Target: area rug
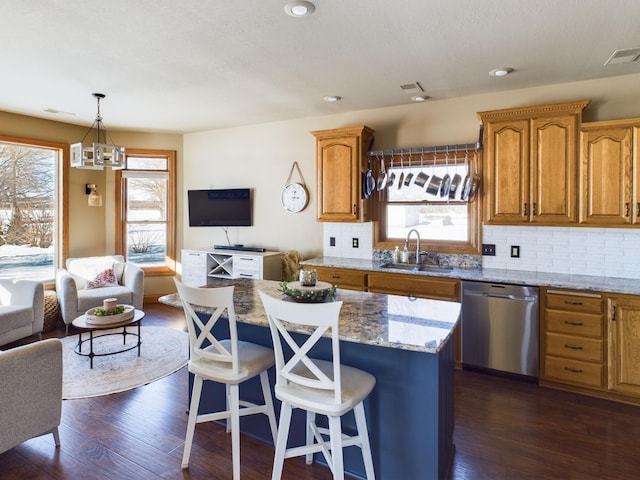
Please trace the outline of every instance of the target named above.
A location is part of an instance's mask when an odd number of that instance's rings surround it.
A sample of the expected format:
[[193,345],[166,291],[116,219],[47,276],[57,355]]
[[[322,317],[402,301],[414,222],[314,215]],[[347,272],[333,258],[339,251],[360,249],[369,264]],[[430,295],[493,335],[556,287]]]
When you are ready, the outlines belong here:
[[[92,397],[126,391],[156,381],[177,371],[187,363],[189,350],[188,335],[184,332],[165,327],[149,327],[141,326],[142,341],[140,358],[137,354],[137,348],[123,353],[98,357],[94,357],[93,369],[90,368],[90,358],[74,353],[78,339],[78,335],[71,335],[62,339],[63,345],[63,399],[72,399]],[[110,335],[105,337],[94,339],[94,352],[114,351],[122,348],[123,339],[121,335]],[[136,338],[128,335],[127,344],[135,345]],[[116,330],[100,331],[99,335],[122,330],[121,328]],[[88,353],[88,343],[84,343],[83,350]],[[136,331],[136,327],[128,327],[132,331]],[[88,338],[88,334],[84,334],[83,339]]]

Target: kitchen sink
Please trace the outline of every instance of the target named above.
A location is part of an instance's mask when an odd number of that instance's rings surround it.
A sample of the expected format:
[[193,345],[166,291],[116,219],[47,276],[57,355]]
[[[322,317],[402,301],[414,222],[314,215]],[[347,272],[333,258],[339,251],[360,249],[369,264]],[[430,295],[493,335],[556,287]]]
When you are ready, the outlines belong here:
[[380,268],[391,269],[398,269],[408,271],[416,271],[433,272],[446,273],[451,271],[453,267],[448,267],[442,266],[425,264],[397,263],[386,263],[381,265],[380,264]]

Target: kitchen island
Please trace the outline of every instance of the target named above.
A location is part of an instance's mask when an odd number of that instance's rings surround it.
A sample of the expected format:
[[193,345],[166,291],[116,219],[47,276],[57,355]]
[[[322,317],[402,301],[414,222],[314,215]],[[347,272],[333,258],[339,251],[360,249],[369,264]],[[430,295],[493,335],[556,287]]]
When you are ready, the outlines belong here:
[[[381,480],[410,479],[414,480],[446,478],[453,457],[454,391],[453,331],[459,319],[460,303],[342,290],[338,289],[337,299],[343,301],[340,320],[340,343],[342,363],[363,369],[376,376],[376,386],[365,402],[365,407],[376,477]],[[218,279],[209,287],[235,285],[234,299],[240,339],[272,347],[267,318],[258,294],[258,289],[274,297],[282,297],[276,281],[240,279]],[[224,406],[224,386],[206,382],[200,407],[203,412]],[[267,422],[256,416],[242,418],[241,428],[244,433],[271,443]],[[359,450],[353,446],[345,449],[345,471],[358,478],[364,478],[364,468]],[[293,441],[302,443],[304,438],[304,414],[295,410],[291,428]],[[260,400],[259,385],[250,381],[241,387],[241,399]],[[314,356],[329,359],[329,339],[324,339]],[[348,433],[355,431],[355,421],[351,413],[343,418],[343,429]],[[181,307],[178,294],[161,297],[161,303]],[[295,335],[304,335],[308,332],[294,329]]]

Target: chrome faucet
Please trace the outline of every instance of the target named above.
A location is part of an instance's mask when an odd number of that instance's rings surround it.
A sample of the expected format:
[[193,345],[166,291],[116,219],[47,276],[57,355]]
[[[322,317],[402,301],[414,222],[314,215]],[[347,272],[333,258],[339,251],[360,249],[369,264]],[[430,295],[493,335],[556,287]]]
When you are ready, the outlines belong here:
[[416,254],[416,258],[415,262],[416,264],[420,264],[420,235],[417,229],[412,229],[408,232],[406,240],[406,244],[409,245],[410,235],[411,237],[412,232],[415,232],[417,239]]

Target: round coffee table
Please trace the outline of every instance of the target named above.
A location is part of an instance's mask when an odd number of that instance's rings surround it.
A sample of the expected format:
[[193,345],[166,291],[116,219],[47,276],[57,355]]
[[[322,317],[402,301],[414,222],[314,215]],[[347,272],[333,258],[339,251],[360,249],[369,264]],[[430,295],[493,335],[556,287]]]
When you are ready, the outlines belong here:
[[[142,341],[140,329],[142,320],[145,314],[142,310],[135,309],[133,317],[126,320],[109,324],[96,324],[88,322],[85,313],[72,321],[72,325],[79,330],[78,339],[78,343],[74,350],[76,354],[90,357],[90,368],[93,368],[93,358],[97,356],[104,356],[118,354],[138,348],[138,356],[140,356],[140,348]],[[119,350],[96,353],[94,351],[93,344],[94,338],[98,338],[104,336],[111,336],[114,335],[122,335],[124,348]],[[126,340],[127,336],[133,336],[137,338],[137,342],[131,346],[126,346]],[[93,332],[104,331],[122,327],[122,332],[117,332],[105,333],[98,335]],[[127,327],[137,324],[137,333],[127,331]],[[89,353],[82,352],[82,345],[87,342],[89,343]],[[89,338],[83,340],[82,336],[84,332],[89,332]]]

